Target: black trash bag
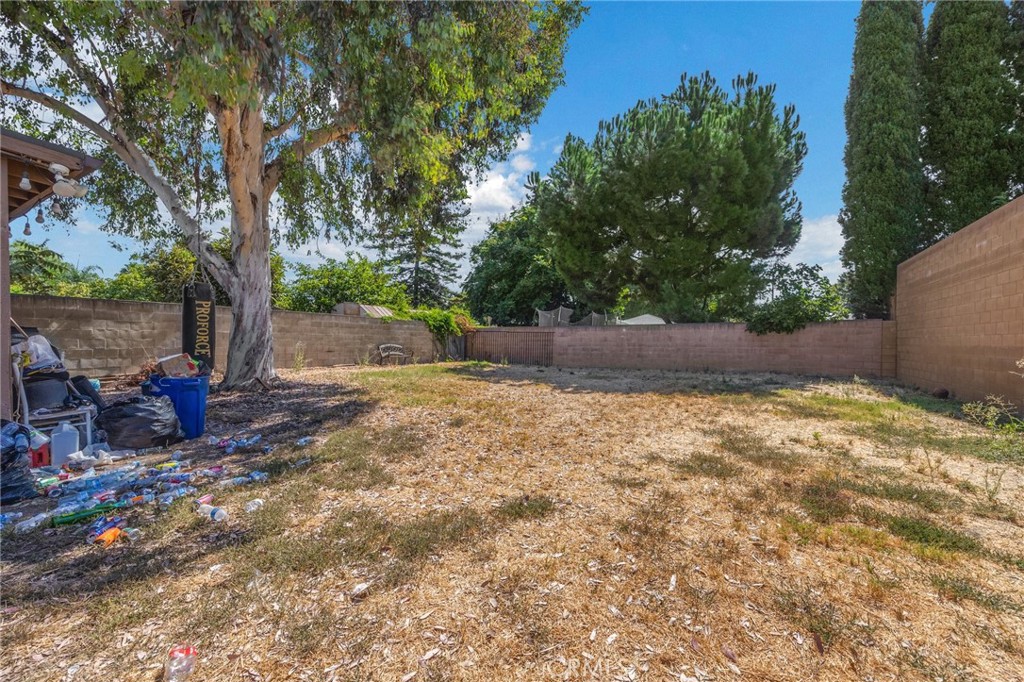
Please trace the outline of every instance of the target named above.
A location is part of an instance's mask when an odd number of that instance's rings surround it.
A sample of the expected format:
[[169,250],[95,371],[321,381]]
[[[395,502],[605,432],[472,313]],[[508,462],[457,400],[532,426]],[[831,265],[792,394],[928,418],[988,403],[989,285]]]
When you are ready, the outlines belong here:
[[5,505],[32,498],[38,495],[30,468],[30,459],[27,452],[18,452],[15,443],[15,435],[20,433],[28,437],[28,430],[21,426],[6,427],[11,423],[4,420],[2,447],[0,451],[0,504]]
[[72,384],[81,395],[87,398],[96,405],[99,410],[104,410],[107,406],[104,400],[92,385],[86,376],[81,375],[71,378]]
[[166,446],[184,440],[184,434],[170,398],[166,396],[141,396],[116,402],[101,412],[97,420],[97,426],[107,432],[107,441],[114,449],[137,449]]

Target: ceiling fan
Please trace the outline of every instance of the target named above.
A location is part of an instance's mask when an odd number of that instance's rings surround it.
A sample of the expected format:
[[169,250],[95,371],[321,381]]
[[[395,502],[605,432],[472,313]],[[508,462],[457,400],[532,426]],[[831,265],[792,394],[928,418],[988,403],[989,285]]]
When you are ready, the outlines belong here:
[[88,189],[78,183],[75,179],[68,177],[69,171],[68,167],[55,163],[51,163],[49,167],[50,172],[54,174],[55,180],[53,187],[53,192],[57,195],[63,197],[69,197],[82,198],[87,194]]

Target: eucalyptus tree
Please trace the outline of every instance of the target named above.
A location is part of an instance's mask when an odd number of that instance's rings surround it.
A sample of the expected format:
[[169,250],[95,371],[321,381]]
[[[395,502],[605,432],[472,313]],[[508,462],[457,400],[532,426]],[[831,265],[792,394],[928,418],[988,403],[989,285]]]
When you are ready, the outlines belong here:
[[[106,230],[146,239],[182,240],[232,299],[231,343],[223,387],[250,387],[273,378],[270,251],[277,239],[293,247],[317,238],[346,238],[379,195],[368,176],[380,177],[385,189],[398,174],[413,172],[433,183],[451,181],[510,151],[523,127],[534,121],[561,77],[566,40],[583,15],[579,4],[542,2],[436,3],[404,2],[125,2],[4,3],[0,12],[0,87],[3,124],[100,153],[106,161],[89,197],[104,209]],[[218,253],[207,237],[226,222],[230,225],[230,258]]]
[[573,294],[594,310],[613,309],[627,286],[651,310],[677,321],[710,320],[741,316],[756,297],[759,284],[758,261],[787,254],[799,239],[802,208],[792,188],[806,152],[805,135],[798,130],[799,120],[792,105],[777,109],[774,85],[759,85],[754,73],[734,80],[730,94],[707,73],[695,78],[684,75],[678,88],[664,97],[641,102],[623,114],[602,122],[592,143],[568,135],[561,155],[545,181],[534,180],[534,199],[554,264]]

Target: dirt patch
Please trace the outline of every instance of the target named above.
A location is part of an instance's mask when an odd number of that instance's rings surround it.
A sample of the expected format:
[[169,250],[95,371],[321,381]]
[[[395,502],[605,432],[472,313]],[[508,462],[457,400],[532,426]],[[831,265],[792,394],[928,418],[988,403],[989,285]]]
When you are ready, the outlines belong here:
[[[818,381],[780,375],[586,370],[455,364],[396,368],[283,372],[284,387],[268,394],[212,397],[209,423],[215,434],[249,428],[279,446],[272,454],[237,454],[231,463],[274,472],[266,487],[218,494],[231,519],[217,526],[197,518],[182,502],[167,513],[139,512],[144,542],[103,552],[86,546],[71,528],[3,540],[2,679],[152,679],[168,646],[181,639],[200,648],[199,679],[460,679],[843,680],[1024,679],[1024,531],[1010,511],[1021,506],[1022,467],[948,449],[961,437],[982,448],[987,434],[913,402],[916,395],[884,383]],[[189,455],[203,462],[220,456],[203,441],[189,445]],[[250,516],[241,507],[257,493],[267,504]],[[300,451],[291,442],[311,433],[317,445]],[[313,463],[297,470],[289,465],[308,454]]]

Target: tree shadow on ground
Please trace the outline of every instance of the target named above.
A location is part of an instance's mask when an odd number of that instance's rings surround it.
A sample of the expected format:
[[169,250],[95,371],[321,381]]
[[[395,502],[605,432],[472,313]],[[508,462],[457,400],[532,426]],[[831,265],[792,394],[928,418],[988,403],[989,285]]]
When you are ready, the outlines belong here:
[[566,368],[516,365],[491,365],[474,363],[451,368],[453,374],[482,381],[520,385],[526,382],[544,384],[561,391],[576,393],[650,393],[666,395],[729,395],[744,394],[758,396],[768,396],[784,389],[797,390],[842,379],[763,372],[742,372],[639,369]]

